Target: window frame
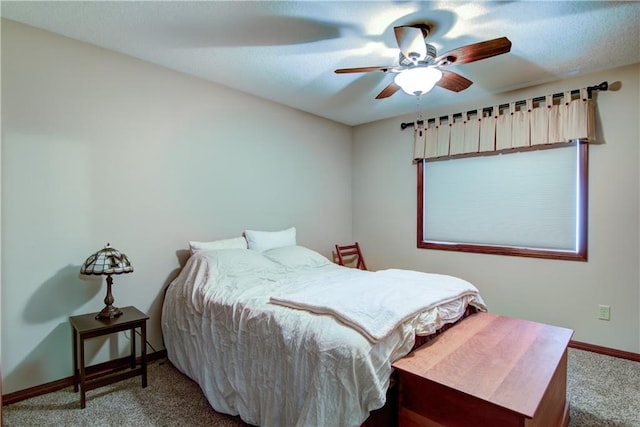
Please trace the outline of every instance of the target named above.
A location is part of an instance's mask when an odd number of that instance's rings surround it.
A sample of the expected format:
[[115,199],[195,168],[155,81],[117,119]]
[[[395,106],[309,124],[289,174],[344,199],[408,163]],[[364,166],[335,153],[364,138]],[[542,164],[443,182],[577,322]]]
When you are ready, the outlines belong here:
[[[587,261],[588,243],[588,142],[580,140],[575,140],[561,145],[566,145],[574,143],[578,144],[578,205],[577,209],[578,221],[578,235],[576,252],[568,251],[533,248],[489,245],[467,243],[439,242],[425,240],[424,231],[424,190],[423,186],[424,178],[424,168],[426,163],[443,159],[428,160],[424,159],[418,160],[416,164],[417,174],[417,248],[463,252],[539,258],[548,259],[579,261]],[[476,153],[446,157],[452,159],[463,157],[504,154],[519,151],[531,151],[535,149],[553,149],[560,144],[551,144],[547,146],[502,150],[485,153]]]

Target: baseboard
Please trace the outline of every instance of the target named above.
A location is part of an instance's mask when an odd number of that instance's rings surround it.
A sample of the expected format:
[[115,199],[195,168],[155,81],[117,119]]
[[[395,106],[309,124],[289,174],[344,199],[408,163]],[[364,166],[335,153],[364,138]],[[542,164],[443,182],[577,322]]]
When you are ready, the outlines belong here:
[[[4,406],[31,398],[60,390],[72,386],[74,380],[73,375],[65,378],[14,392],[2,395],[2,406]],[[112,370],[116,367],[118,361],[107,361],[87,368],[87,378]],[[163,349],[147,355],[147,364],[156,360],[166,358],[167,352]],[[140,362],[140,356],[137,361]]]
[[[2,405],[4,406],[34,397],[57,391],[73,385],[73,376],[58,380],[26,389],[2,395]],[[620,358],[637,362],[640,362],[640,353],[629,352],[582,342],[571,340],[568,347],[580,350],[588,351],[604,355]],[[166,357],[166,350],[163,349],[147,355],[147,361],[152,362]],[[103,372],[111,369],[113,362],[112,361],[99,364],[92,367],[92,373]]]
[[629,352],[587,343],[576,341],[571,340],[568,346],[571,348],[588,351],[604,355],[625,359],[637,362],[640,362],[640,353]]

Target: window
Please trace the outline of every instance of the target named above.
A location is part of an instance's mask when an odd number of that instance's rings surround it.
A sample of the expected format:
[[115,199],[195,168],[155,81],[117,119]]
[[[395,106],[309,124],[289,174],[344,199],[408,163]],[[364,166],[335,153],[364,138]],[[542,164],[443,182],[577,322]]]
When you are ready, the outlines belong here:
[[575,141],[570,143],[548,145],[543,149],[509,150],[508,154],[494,152],[490,155],[465,156],[443,160],[423,160],[417,163],[418,187],[417,243],[419,248],[586,261],[587,257],[587,187],[588,143]]

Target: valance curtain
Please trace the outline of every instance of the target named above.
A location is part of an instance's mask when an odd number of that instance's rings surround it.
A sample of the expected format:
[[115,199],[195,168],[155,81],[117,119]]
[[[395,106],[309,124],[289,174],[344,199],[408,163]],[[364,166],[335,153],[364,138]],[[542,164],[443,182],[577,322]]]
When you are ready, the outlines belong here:
[[512,102],[504,109],[497,105],[492,107],[490,113],[486,113],[484,108],[478,109],[473,117],[467,112],[446,117],[443,124],[439,118],[428,120],[414,129],[414,160],[442,158],[465,154],[496,151],[504,152],[509,150],[546,144],[562,143],[578,139],[590,142],[595,142],[595,104],[588,96],[588,89],[581,88],[577,99],[572,99],[571,91],[564,92],[561,97],[545,96],[543,101],[534,104],[533,99],[528,99],[521,103]]

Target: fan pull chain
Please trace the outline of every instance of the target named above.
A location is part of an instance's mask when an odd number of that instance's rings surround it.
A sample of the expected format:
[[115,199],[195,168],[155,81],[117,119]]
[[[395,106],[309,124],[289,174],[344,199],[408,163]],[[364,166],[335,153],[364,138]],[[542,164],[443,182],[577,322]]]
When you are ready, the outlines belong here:
[[420,122],[424,123],[422,116],[421,105],[421,94],[419,93],[416,95],[417,99],[417,109],[416,120],[414,124],[414,129],[417,129]]

